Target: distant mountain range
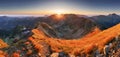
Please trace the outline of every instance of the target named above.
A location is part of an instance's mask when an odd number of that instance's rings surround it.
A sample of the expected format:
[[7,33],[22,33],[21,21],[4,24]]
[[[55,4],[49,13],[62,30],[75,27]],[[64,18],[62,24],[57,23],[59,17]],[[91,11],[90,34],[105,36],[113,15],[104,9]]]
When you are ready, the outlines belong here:
[[120,23],[120,16],[114,13],[113,14],[105,15],[101,15],[97,16],[89,17],[89,19],[93,20],[100,28],[101,29],[103,30],[111,27],[119,23]]
[[[1,23],[0,29],[9,29],[7,28],[11,29],[15,27],[17,25],[27,25],[25,26],[33,25],[33,23],[36,23],[38,21],[42,22],[46,22],[49,23],[51,21],[52,22],[55,20],[51,20],[49,17],[45,18],[47,17],[33,17],[29,16],[25,17],[15,17],[11,16],[13,17],[4,16],[0,16],[0,25]],[[113,14],[105,15],[100,15],[96,16],[88,17],[84,15],[78,15],[76,16],[87,18],[93,21],[102,29],[106,29],[119,23],[120,23],[120,16],[114,13]]]
[[[70,38],[70,37],[77,38],[82,36],[80,35],[84,35],[88,33],[94,29],[95,27],[99,27],[102,30],[109,28],[119,23],[120,23],[120,16],[114,13],[113,14],[105,15],[101,15],[89,17],[84,15],[67,14],[62,15],[64,16],[64,18],[60,20],[56,20],[55,17],[57,15],[53,15],[42,17],[33,17],[29,16],[25,17],[16,17],[0,16],[0,34],[8,34],[7,31],[11,31],[11,30],[15,29],[16,26],[23,26],[30,29],[36,28],[39,24],[40,21],[40,23],[43,22],[47,24],[52,27],[52,28],[58,32],[60,33],[57,33],[61,36],[59,37]],[[67,36],[70,35],[72,36]]]
[[35,22],[34,18],[35,19],[34,17],[11,17],[3,16],[1,17],[0,18],[0,25],[1,23],[0,28],[2,30],[10,30],[17,26],[18,25],[20,25],[23,26],[21,25],[26,26],[33,26],[33,22],[34,24]]

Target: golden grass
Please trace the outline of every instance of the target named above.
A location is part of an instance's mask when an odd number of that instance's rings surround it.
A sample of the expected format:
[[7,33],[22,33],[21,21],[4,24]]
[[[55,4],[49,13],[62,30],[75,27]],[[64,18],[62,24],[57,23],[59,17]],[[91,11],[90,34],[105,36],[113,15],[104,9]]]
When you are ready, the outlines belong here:
[[8,44],[6,43],[1,39],[0,40],[0,48],[3,48],[8,47]]
[[107,43],[108,43],[116,37],[114,36],[117,36],[120,32],[120,24],[117,25],[103,31],[98,31],[100,30],[96,29],[95,32],[91,33],[80,39],[66,40],[64,39],[50,38],[46,36],[45,35],[43,32],[37,29],[33,29],[32,31],[34,34],[33,36],[29,38],[30,42],[31,40],[34,46],[35,44],[35,48],[40,49],[41,47],[42,46],[38,46],[40,45],[36,43],[40,41],[41,41],[41,40],[47,43],[51,46],[52,51],[57,52],[64,51],[68,53],[75,54],[75,55],[83,53],[89,53],[95,49],[98,48],[101,52],[103,48]]

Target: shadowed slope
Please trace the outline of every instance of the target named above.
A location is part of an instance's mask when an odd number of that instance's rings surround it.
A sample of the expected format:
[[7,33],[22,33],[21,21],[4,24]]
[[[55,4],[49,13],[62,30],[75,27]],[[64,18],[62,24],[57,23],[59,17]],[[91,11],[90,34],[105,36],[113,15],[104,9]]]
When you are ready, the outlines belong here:
[[[72,14],[65,14],[61,15],[63,17],[61,18],[57,18],[58,15],[52,15],[48,17],[46,17],[47,20],[51,20],[48,22],[44,22],[50,26],[47,27],[52,27],[54,31],[58,32],[57,36],[58,35],[60,36],[55,38],[57,38],[72,39],[76,39],[84,36],[89,33],[97,27],[97,26],[94,22],[87,18],[76,16],[78,15]],[[53,35],[50,33],[49,33],[49,34]]]

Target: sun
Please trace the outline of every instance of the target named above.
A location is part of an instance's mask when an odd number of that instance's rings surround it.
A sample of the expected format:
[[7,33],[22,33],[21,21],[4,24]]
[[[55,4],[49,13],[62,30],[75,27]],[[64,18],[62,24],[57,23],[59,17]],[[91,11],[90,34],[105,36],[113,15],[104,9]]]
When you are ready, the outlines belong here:
[[54,19],[57,20],[64,20],[64,18],[65,10],[57,9],[53,10],[52,13],[54,13]]
[[60,15],[65,13],[65,11],[60,9],[56,9],[55,11],[54,9],[54,13]]

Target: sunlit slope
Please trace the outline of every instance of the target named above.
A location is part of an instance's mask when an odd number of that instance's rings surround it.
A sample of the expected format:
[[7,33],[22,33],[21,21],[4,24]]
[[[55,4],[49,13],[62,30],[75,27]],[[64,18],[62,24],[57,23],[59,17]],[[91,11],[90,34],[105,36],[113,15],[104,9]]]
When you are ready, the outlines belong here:
[[42,31],[37,29],[33,29],[32,32],[35,34],[30,37],[29,36],[29,40],[34,44],[32,45],[36,45],[34,47],[40,51],[42,47],[39,43],[41,41],[43,41],[49,44],[53,52],[58,52],[63,51],[68,53],[75,54],[88,53],[95,49],[99,49],[101,51],[102,50],[104,46],[114,39],[115,39],[115,35],[116,37],[120,32],[120,24],[117,24],[117,25],[105,30],[98,33],[96,33],[93,35],[89,36],[89,35],[85,37],[80,39],[68,40],[53,38],[49,38],[46,36],[45,35]]
[[7,43],[6,43],[2,40],[0,38],[0,48],[3,48],[8,47]]

